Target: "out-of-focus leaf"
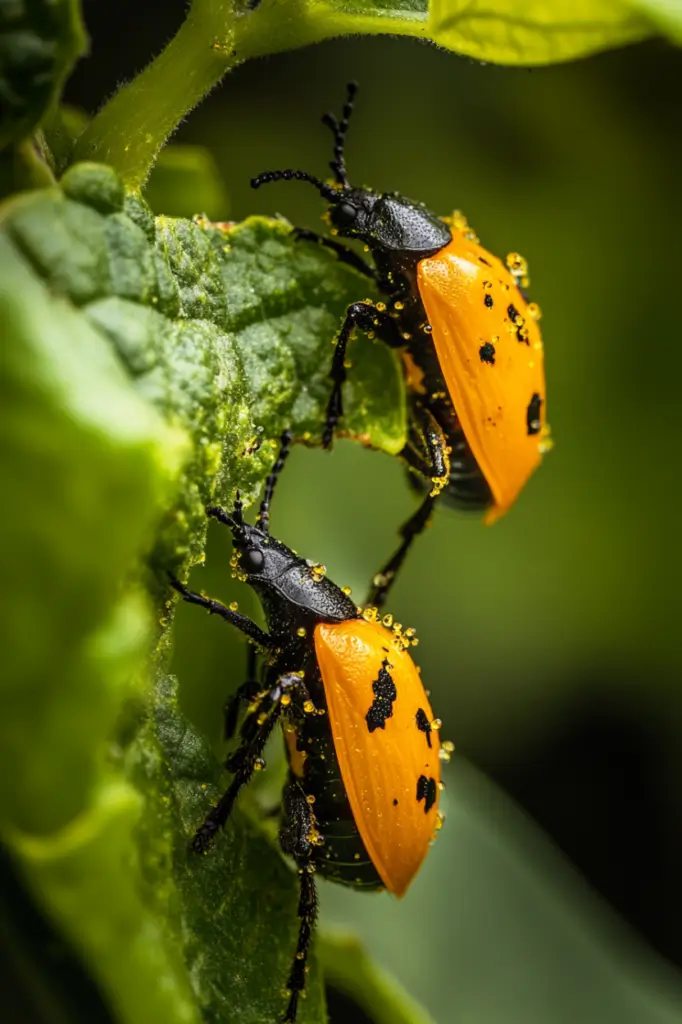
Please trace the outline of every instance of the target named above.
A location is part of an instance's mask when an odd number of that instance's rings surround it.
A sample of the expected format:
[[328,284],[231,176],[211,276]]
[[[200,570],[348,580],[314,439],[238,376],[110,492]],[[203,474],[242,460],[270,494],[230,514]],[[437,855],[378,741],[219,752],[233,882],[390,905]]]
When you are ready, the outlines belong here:
[[319,958],[324,972],[325,982],[347,996],[362,1009],[373,1024],[434,1024],[433,1018],[414,1001],[396,980],[373,963],[358,940],[352,936],[336,932],[321,934],[318,948]]
[[213,156],[205,146],[173,144],[161,151],[144,190],[145,199],[154,212],[175,217],[192,217],[199,212],[211,219],[226,221],[229,208],[229,203],[226,191]]
[[106,746],[123,702],[130,696],[150,638],[147,604],[132,593],[122,599],[121,586],[150,542],[162,508],[171,500],[182,452],[181,439],[133,392],[112,349],[67,299],[55,294],[42,282],[6,229],[0,232],[0,279],[2,443],[0,449],[3,525],[0,543],[5,582],[0,599],[0,619],[3,623],[3,669],[0,682],[0,832],[34,894],[83,959],[123,1022],[160,1019],[177,1024],[194,1020],[187,979],[173,967],[173,954],[160,928],[141,900],[131,829],[139,813],[142,799],[128,784],[104,777],[102,766]]
[[50,105],[58,95],[64,80],[75,60],[84,51],[86,39],[80,16],[80,5],[77,0],[4,0],[0,5],[0,149],[27,136],[38,123]]

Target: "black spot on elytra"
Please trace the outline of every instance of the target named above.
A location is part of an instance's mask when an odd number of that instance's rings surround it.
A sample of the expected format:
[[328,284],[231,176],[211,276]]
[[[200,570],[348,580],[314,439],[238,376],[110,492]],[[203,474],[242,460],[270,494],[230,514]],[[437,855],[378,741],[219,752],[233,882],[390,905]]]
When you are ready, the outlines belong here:
[[481,262],[486,265],[486,266],[491,267],[492,265],[488,260],[480,256],[478,258],[480,262]]
[[424,800],[424,810],[427,814],[436,802],[436,783],[434,778],[420,775],[417,784],[416,796],[417,802]]
[[493,308],[494,302],[492,296],[488,291],[484,297],[484,303],[487,308]]
[[375,695],[373,702],[365,716],[369,732],[373,732],[379,728],[384,729],[386,721],[393,713],[393,703],[397,697],[397,690],[388,669],[388,660],[384,659],[381,666],[377,680],[372,684],[372,689]]
[[524,325],[521,326],[516,329],[516,337],[518,342],[523,343],[530,345],[528,328]]
[[398,800],[399,799],[395,798],[393,800],[393,806],[398,806]]
[[479,356],[481,361],[494,366],[495,360],[495,348],[493,344],[489,342],[486,342],[479,347]]
[[513,304],[509,304],[507,308],[507,313],[510,319],[515,326],[520,318],[520,314],[516,308]]
[[543,400],[538,393],[534,393],[530,401],[526,412],[527,434],[532,435],[538,434],[541,429],[541,422],[540,417],[541,407]]
[[430,748],[432,747],[431,736],[431,724],[425,712],[421,707],[416,713],[416,723],[419,730],[425,733],[428,746]]

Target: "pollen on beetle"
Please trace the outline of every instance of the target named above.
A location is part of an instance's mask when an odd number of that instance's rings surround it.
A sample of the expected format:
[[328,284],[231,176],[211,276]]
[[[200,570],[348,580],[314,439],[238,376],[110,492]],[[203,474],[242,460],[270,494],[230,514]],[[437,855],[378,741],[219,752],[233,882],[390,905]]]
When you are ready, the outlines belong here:
[[527,311],[529,316],[536,321],[540,320],[542,316],[541,310],[538,304],[534,302],[530,302],[527,307]]
[[238,610],[238,602],[234,601],[229,604],[229,609],[233,612],[237,612]]
[[311,805],[315,803],[315,796],[312,794],[307,794],[306,799],[307,803]]
[[435,827],[436,831],[440,831],[442,829],[445,819],[445,815],[439,809],[436,814],[436,820]]
[[445,763],[450,763],[452,755],[455,749],[454,742],[447,740],[442,742],[439,752],[439,759]]
[[528,267],[527,260],[517,252],[513,252],[506,255],[505,262],[507,267],[518,284],[520,278],[525,278],[524,284],[528,284]]
[[378,609],[374,606],[368,606],[363,608],[361,613],[364,620],[369,622],[373,622],[377,621]]
[[[280,699],[280,703],[282,707],[288,707],[291,703],[292,698],[290,694],[284,694]],[[293,731],[293,727],[292,729],[291,731]]]
[[266,765],[265,759],[259,757],[254,760],[254,771],[260,771],[264,769]]
[[393,617],[390,613],[385,615],[382,619],[382,624],[387,628],[391,628],[393,624]]
[[404,304],[401,300],[396,300],[393,304],[395,310],[400,311],[404,309]]
[[438,718],[434,718],[431,722],[431,729],[434,731],[438,731],[442,726],[442,720]]
[[342,588],[342,591],[346,596],[350,596],[352,592],[352,588],[346,586]]
[[381,312],[382,312],[386,311],[386,307],[387,308],[385,303],[380,301],[376,303],[376,309]]
[[304,712],[310,714],[315,711],[315,707],[311,699],[304,702],[303,707]]
[[300,637],[305,637],[306,635],[306,631],[305,627],[299,627],[296,631],[296,635]]
[[402,335],[402,339],[406,341],[410,341],[412,338],[412,334],[409,332],[403,332]]
[[310,568],[313,579],[314,582],[318,582],[325,577],[327,571],[326,566],[320,563],[315,563]]
[[432,327],[430,323],[425,323],[422,327],[423,332],[429,334],[433,333],[432,332]]

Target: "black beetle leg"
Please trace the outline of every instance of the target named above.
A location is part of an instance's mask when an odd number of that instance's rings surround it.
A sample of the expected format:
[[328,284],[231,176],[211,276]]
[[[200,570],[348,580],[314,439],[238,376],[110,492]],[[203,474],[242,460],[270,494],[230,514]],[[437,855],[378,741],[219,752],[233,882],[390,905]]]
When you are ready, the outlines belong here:
[[300,881],[300,892],[298,914],[300,921],[297,945],[287,985],[290,996],[288,1005],[283,1019],[283,1024],[293,1024],[296,1019],[299,998],[306,986],[306,964],[317,913],[317,898],[312,857],[315,847],[320,844],[321,838],[317,831],[313,808],[308,802],[302,788],[298,782],[290,782],[284,791],[284,824],[279,834],[279,840],[283,851],[293,857],[298,869]]
[[349,306],[342,326],[337,339],[330,375],[333,385],[327,408],[322,443],[324,448],[330,448],[337,425],[343,414],[342,391],[347,375],[345,363],[347,346],[353,330],[357,327],[366,333],[373,331],[392,347],[401,347],[404,343],[397,322],[385,310],[381,310],[371,302],[357,302]]
[[377,277],[375,269],[353,250],[339,242],[306,228],[293,228],[292,235],[295,240],[305,241],[317,244],[334,253],[338,261],[351,267],[368,278],[373,280]]

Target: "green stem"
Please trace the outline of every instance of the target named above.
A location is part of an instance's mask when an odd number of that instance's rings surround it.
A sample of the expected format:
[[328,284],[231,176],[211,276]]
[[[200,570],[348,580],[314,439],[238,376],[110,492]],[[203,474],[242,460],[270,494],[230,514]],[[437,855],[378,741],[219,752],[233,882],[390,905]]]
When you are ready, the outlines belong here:
[[234,0],[194,0],[187,18],[174,38],[146,69],[131,82],[123,86],[98,114],[76,143],[73,159],[99,161],[110,165],[121,175],[129,189],[139,189],[144,183],[159,151],[181,121],[242,57],[237,55],[234,46],[236,20],[248,20],[249,14],[235,16]]

